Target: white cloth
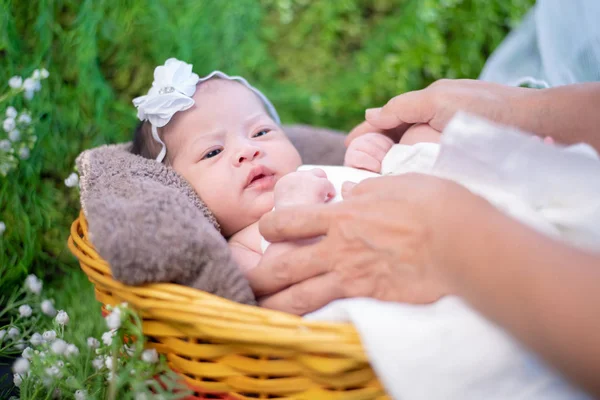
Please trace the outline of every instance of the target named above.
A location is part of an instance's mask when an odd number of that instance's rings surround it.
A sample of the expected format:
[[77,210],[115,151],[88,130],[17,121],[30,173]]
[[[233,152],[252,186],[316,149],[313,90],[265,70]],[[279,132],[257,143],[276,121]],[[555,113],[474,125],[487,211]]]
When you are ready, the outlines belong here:
[[[351,299],[337,301],[306,317],[313,319],[351,322],[357,328],[374,369],[389,394],[395,399],[573,399],[589,398],[584,393],[573,387],[499,328],[478,314],[458,298],[447,297],[431,305],[411,305],[383,302],[371,299]],[[393,173],[418,172],[437,175],[459,182],[515,218],[547,234],[593,251],[600,251],[600,164],[594,149],[584,145],[568,148],[545,144],[540,139],[460,113],[452,120],[443,133],[438,155],[431,161],[436,152],[436,145],[422,145],[409,149],[397,146],[392,149],[385,166],[395,169]]]
[[600,0],[538,0],[526,16],[518,28],[511,32],[491,56],[486,63],[479,79],[510,85],[518,85],[522,83],[529,83],[537,86],[541,82],[546,83],[538,86],[556,86],[589,81],[600,81]]
[[447,297],[431,305],[412,305],[383,302],[371,299],[352,299],[336,301],[305,318],[320,320],[350,322],[355,326],[375,372],[391,398],[399,400],[474,400],[537,399],[541,400],[586,399],[591,398],[570,386],[532,354],[528,352],[496,326],[473,311],[456,297]]

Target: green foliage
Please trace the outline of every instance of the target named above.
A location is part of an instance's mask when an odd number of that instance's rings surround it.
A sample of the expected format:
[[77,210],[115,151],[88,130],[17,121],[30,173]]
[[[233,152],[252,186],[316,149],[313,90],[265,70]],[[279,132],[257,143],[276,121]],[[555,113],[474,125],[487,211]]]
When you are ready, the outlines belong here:
[[[298,0],[176,0],[170,1],[148,0],[0,0],[0,94],[8,90],[8,79],[13,75],[29,76],[35,68],[45,67],[51,72],[42,90],[27,106],[33,115],[42,116],[35,126],[38,141],[29,158],[0,182],[0,220],[6,223],[6,231],[0,239],[0,291],[30,271],[46,276],[72,269],[75,263],[65,247],[69,225],[78,213],[78,194],[62,182],[71,172],[76,155],[84,149],[106,143],[128,140],[136,121],[131,99],[144,93],[151,83],[153,68],[172,55],[194,64],[195,73],[204,74],[216,69],[245,76],[270,97],[287,123],[298,122],[347,129],[361,121],[365,107],[379,106],[396,93],[420,88],[441,77],[477,77],[487,56],[534,1],[530,0],[352,0],[320,1]],[[1,115],[9,104],[22,109],[21,99],[0,105]]]

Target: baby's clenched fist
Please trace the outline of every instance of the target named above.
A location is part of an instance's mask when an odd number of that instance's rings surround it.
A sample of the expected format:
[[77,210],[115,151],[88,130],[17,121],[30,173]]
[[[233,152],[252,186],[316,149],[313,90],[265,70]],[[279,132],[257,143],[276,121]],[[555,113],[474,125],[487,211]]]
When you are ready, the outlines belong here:
[[354,139],[349,145],[345,156],[344,165],[347,166],[366,170],[378,173],[381,173],[381,163],[386,154],[394,144],[392,140],[383,134],[375,133],[368,133]]
[[335,190],[333,184],[328,180],[325,172],[320,169],[316,168],[308,171],[298,171],[287,174],[278,180],[274,189],[274,200],[276,208],[298,205],[315,204],[320,204],[325,203],[332,199],[335,195]]

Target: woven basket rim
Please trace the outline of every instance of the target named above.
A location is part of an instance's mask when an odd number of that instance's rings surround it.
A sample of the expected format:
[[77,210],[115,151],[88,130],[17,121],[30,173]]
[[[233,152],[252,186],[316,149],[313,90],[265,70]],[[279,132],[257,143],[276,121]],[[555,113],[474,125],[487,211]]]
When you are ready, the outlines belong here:
[[193,336],[197,332],[223,342],[248,343],[255,345],[272,346],[349,357],[362,361],[368,361],[359,336],[355,328],[350,323],[324,322],[307,320],[300,317],[282,312],[234,302],[193,288],[171,283],[154,283],[137,286],[129,286],[113,279],[109,264],[100,256],[90,241],[87,223],[84,213],[80,213],[79,217],[72,223],[68,243],[69,250],[79,259],[81,267],[95,286],[97,299],[106,304],[115,303],[113,297],[126,302],[147,320],[158,320],[171,325],[182,334]]

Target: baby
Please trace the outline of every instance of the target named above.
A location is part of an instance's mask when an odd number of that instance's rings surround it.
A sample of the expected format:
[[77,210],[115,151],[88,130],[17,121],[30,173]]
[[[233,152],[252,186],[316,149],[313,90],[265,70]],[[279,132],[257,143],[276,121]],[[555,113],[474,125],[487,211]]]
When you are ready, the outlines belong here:
[[[136,132],[132,149],[134,153],[166,163],[187,180],[215,216],[228,243],[234,258],[244,272],[252,268],[264,257],[271,257],[299,243],[280,243],[272,245],[266,250],[257,226],[260,217],[274,208],[288,207],[293,205],[322,203],[338,199],[342,180],[358,181],[381,172],[383,158],[393,145],[391,139],[379,134],[367,134],[353,141],[347,152],[345,164],[365,171],[354,170],[354,177],[344,174],[333,184],[322,169],[307,167],[298,170],[302,163],[300,155],[282,130],[277,113],[267,98],[241,78],[228,76],[218,71],[202,78],[193,73],[190,65],[175,59],[171,59],[155,70],[155,80],[148,94],[134,100],[141,123]],[[403,142],[409,144],[421,141],[439,141],[439,134],[426,126],[416,126],[404,135]]]

